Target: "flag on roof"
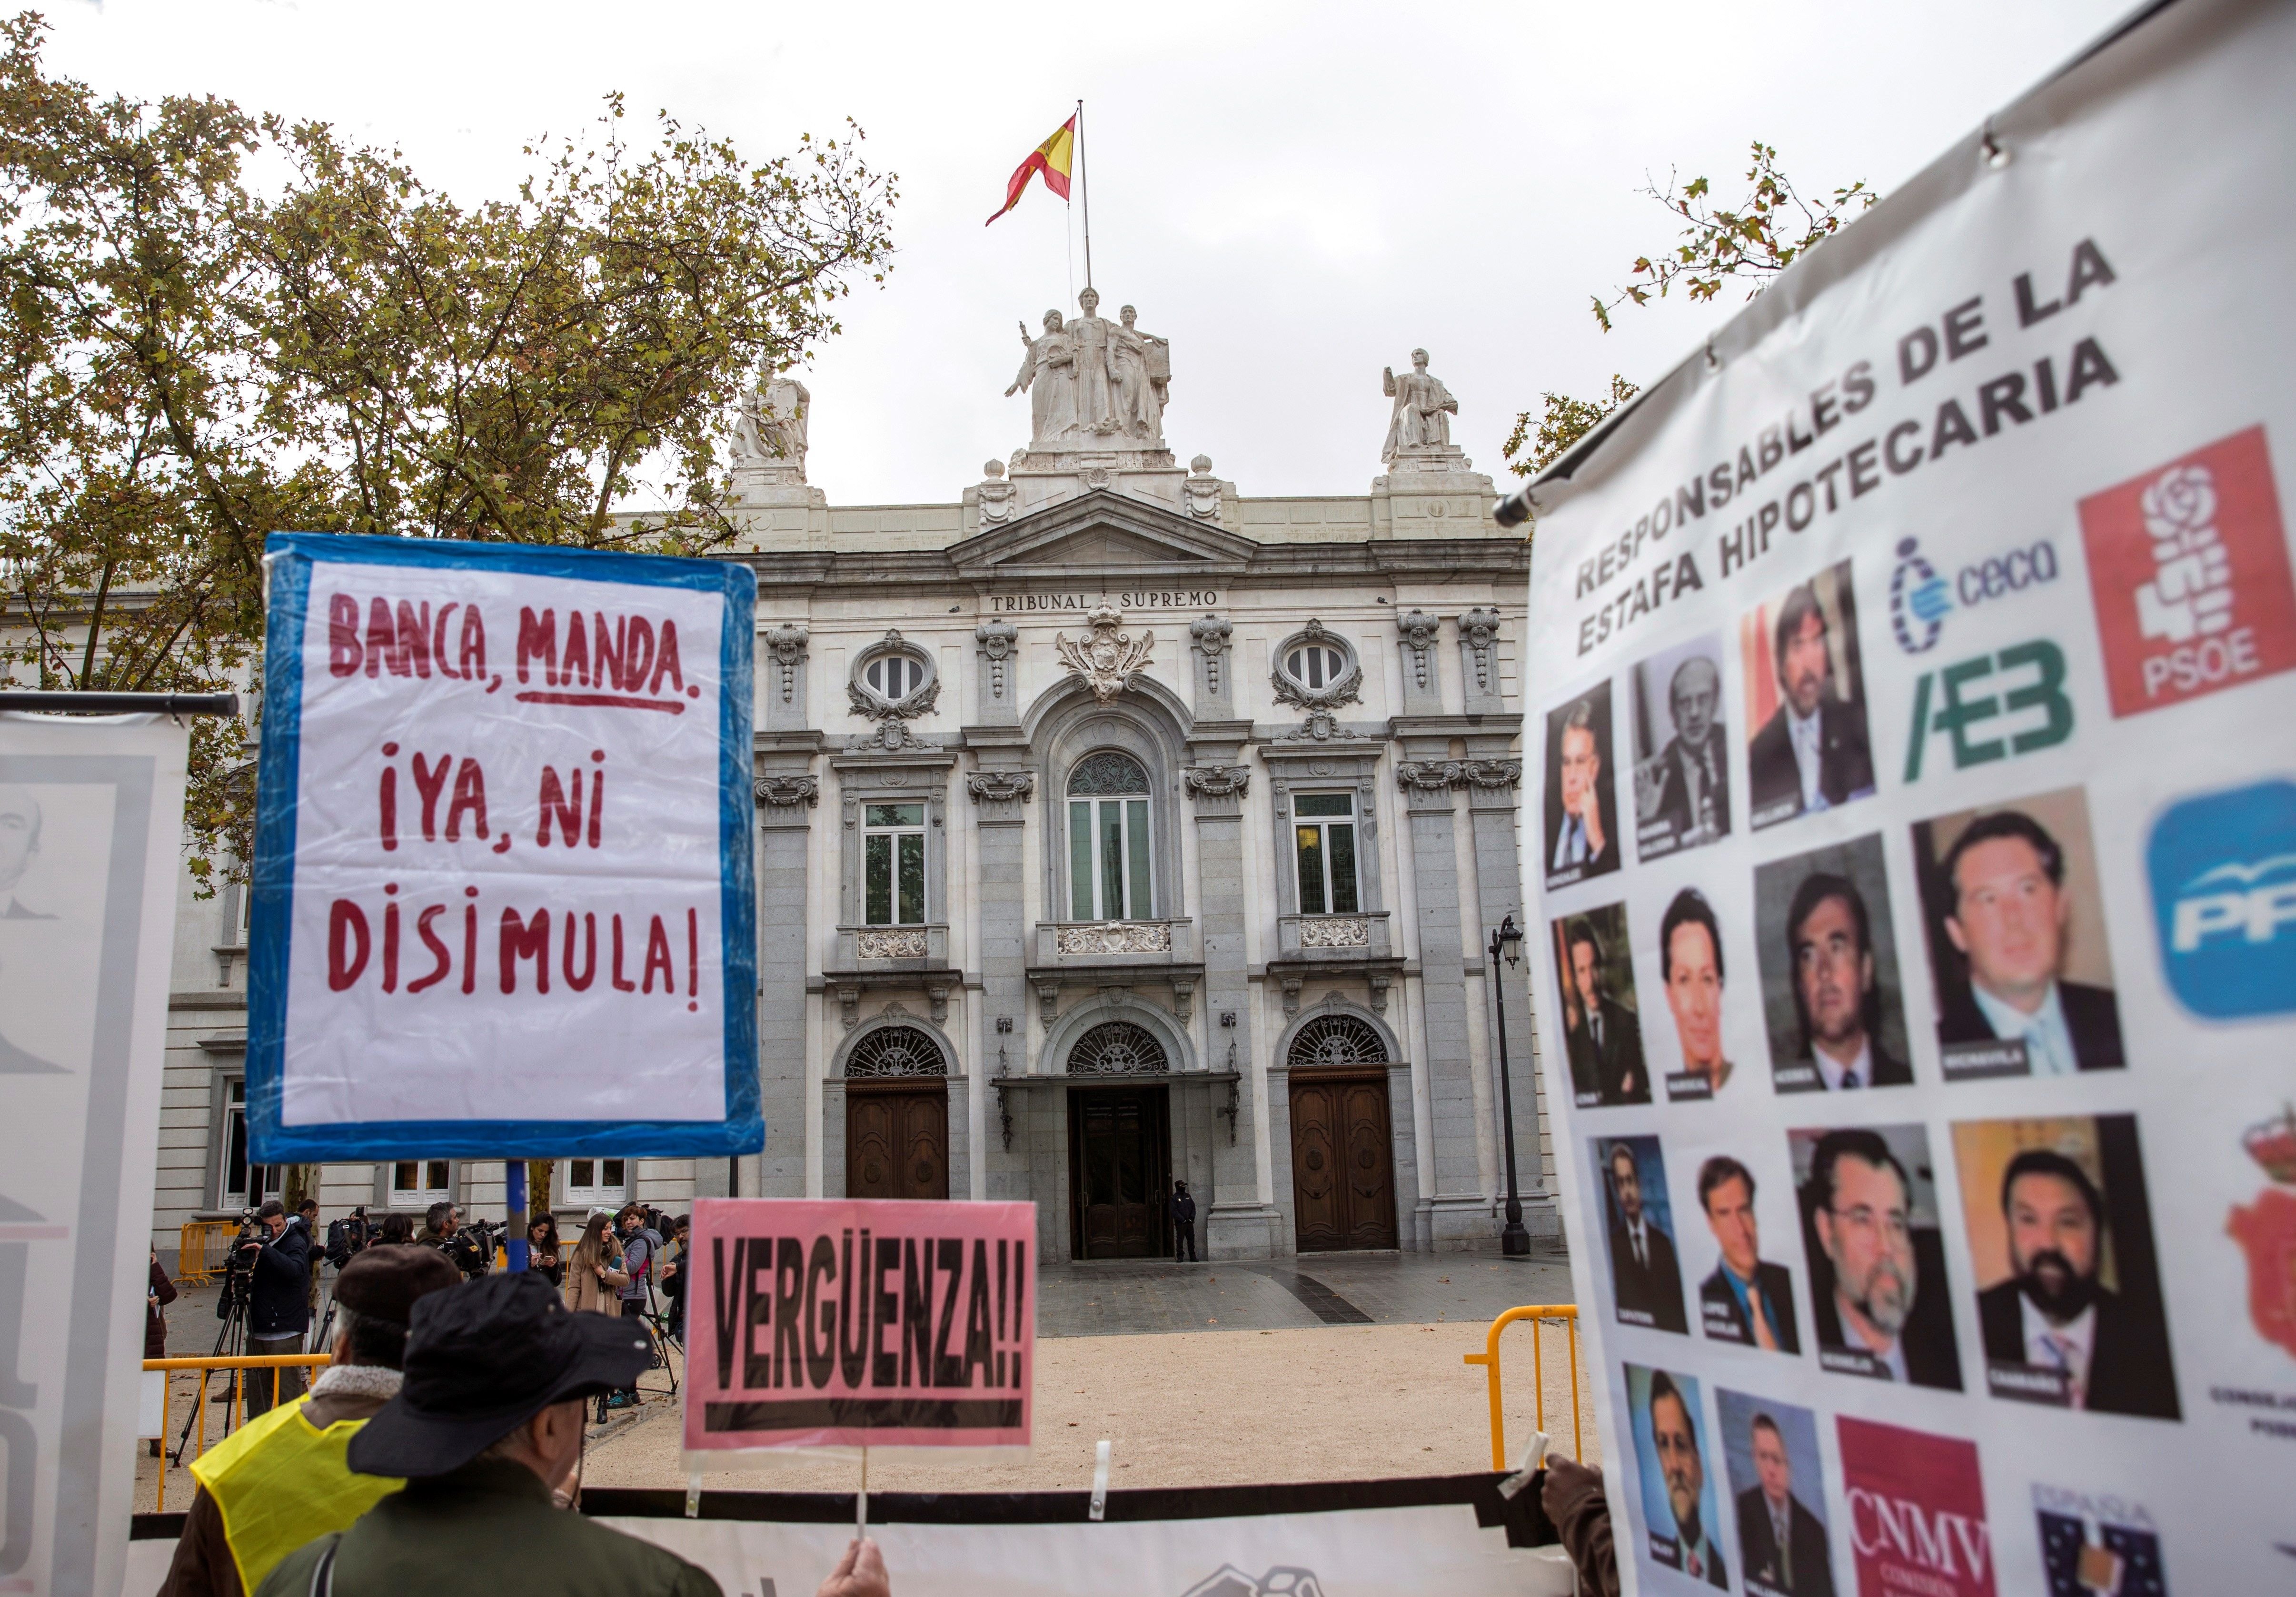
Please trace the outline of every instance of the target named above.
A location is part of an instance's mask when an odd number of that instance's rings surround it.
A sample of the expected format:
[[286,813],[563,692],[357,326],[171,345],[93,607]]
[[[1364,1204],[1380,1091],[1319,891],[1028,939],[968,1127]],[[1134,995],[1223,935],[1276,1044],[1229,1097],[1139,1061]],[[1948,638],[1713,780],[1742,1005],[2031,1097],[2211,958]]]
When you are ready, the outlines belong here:
[[1032,174],[1041,174],[1045,187],[1065,201],[1069,194],[1078,119],[1074,114],[1025,159],[1010,178],[1005,204],[988,220],[991,224],[1013,209],[1019,201]]

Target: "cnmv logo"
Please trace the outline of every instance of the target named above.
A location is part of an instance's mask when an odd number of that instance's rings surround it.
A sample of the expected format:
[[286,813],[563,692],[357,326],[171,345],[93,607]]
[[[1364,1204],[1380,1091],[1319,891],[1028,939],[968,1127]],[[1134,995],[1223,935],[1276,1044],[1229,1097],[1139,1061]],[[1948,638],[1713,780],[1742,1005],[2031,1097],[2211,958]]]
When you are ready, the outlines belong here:
[[2188,1010],[2207,1019],[2229,1020],[2296,1011],[2296,783],[2276,780],[2234,790],[2186,799],[2171,806],[2153,824],[2146,859],[2164,967],[2170,988]]
[[2055,580],[2060,566],[2053,545],[2047,539],[1964,566],[1950,581],[1937,571],[1918,550],[1917,539],[1906,537],[1897,545],[1898,562],[1893,572],[1890,590],[1891,627],[1899,648],[1908,653],[1923,653],[1937,643],[1946,618],[1956,607],[1967,608]]

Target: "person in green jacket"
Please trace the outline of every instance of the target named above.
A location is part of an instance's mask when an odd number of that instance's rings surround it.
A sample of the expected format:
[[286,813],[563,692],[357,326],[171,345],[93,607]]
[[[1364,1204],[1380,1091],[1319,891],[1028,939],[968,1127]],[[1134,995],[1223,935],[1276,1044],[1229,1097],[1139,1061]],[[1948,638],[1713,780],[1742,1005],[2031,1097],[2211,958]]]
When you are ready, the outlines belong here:
[[[600,1392],[630,1385],[647,1363],[650,1344],[640,1328],[607,1316],[573,1313],[538,1274],[488,1274],[414,1304],[400,1391],[351,1439],[348,1458],[353,1471],[406,1478],[406,1489],[381,1501],[346,1531],[323,1536],[284,1558],[261,1584],[257,1597],[495,1597],[528,1591],[564,1597],[723,1597],[710,1574],[664,1549],[570,1512],[579,1485],[586,1401]],[[822,1587],[823,1597],[891,1597],[875,1544],[861,1542]]]

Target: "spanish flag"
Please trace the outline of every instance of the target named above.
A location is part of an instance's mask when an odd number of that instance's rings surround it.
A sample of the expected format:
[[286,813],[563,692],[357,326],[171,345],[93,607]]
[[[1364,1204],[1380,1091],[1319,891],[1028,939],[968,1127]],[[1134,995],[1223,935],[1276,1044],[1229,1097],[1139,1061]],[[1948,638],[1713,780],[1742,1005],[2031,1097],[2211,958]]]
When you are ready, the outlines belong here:
[[1069,194],[1078,118],[1073,115],[1024,160],[1009,180],[1007,198],[1004,207],[987,220],[991,224],[1017,205],[1032,173],[1041,173],[1046,187],[1065,201]]

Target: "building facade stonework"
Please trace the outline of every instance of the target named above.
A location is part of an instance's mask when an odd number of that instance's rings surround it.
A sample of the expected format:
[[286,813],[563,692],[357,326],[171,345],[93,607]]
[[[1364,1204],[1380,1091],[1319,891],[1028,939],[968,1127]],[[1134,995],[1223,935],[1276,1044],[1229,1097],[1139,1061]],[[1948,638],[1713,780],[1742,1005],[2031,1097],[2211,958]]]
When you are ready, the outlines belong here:
[[[783,378],[745,410],[734,485],[748,531],[728,555],[757,569],[756,797],[759,1053],[767,1147],[740,1160],[556,1160],[551,1190],[561,1213],[634,1196],[674,1209],[703,1194],[1034,1200],[1046,1258],[1170,1256],[1172,1183],[1187,1183],[1210,1257],[1265,1257],[1332,1248],[1456,1249],[1493,1244],[1505,1192],[1488,935],[1521,904],[1522,648],[1529,545],[1490,521],[1491,485],[1447,439],[1448,394],[1425,371],[1397,382],[1383,474],[1353,496],[1253,498],[1165,446],[1166,401],[1185,404],[1167,341],[1085,307],[1032,340],[1011,401],[1031,439],[949,504],[838,507],[804,479],[813,396]],[[247,1167],[240,1120],[245,1037],[243,895],[229,889],[180,913],[155,1243],[167,1252],[183,1219],[231,1213],[279,1176]],[[501,1167],[424,1159],[325,1169],[323,1206],[416,1208],[441,1195],[498,1211]],[[1557,1231],[1524,969],[1503,987],[1526,1223]]]

